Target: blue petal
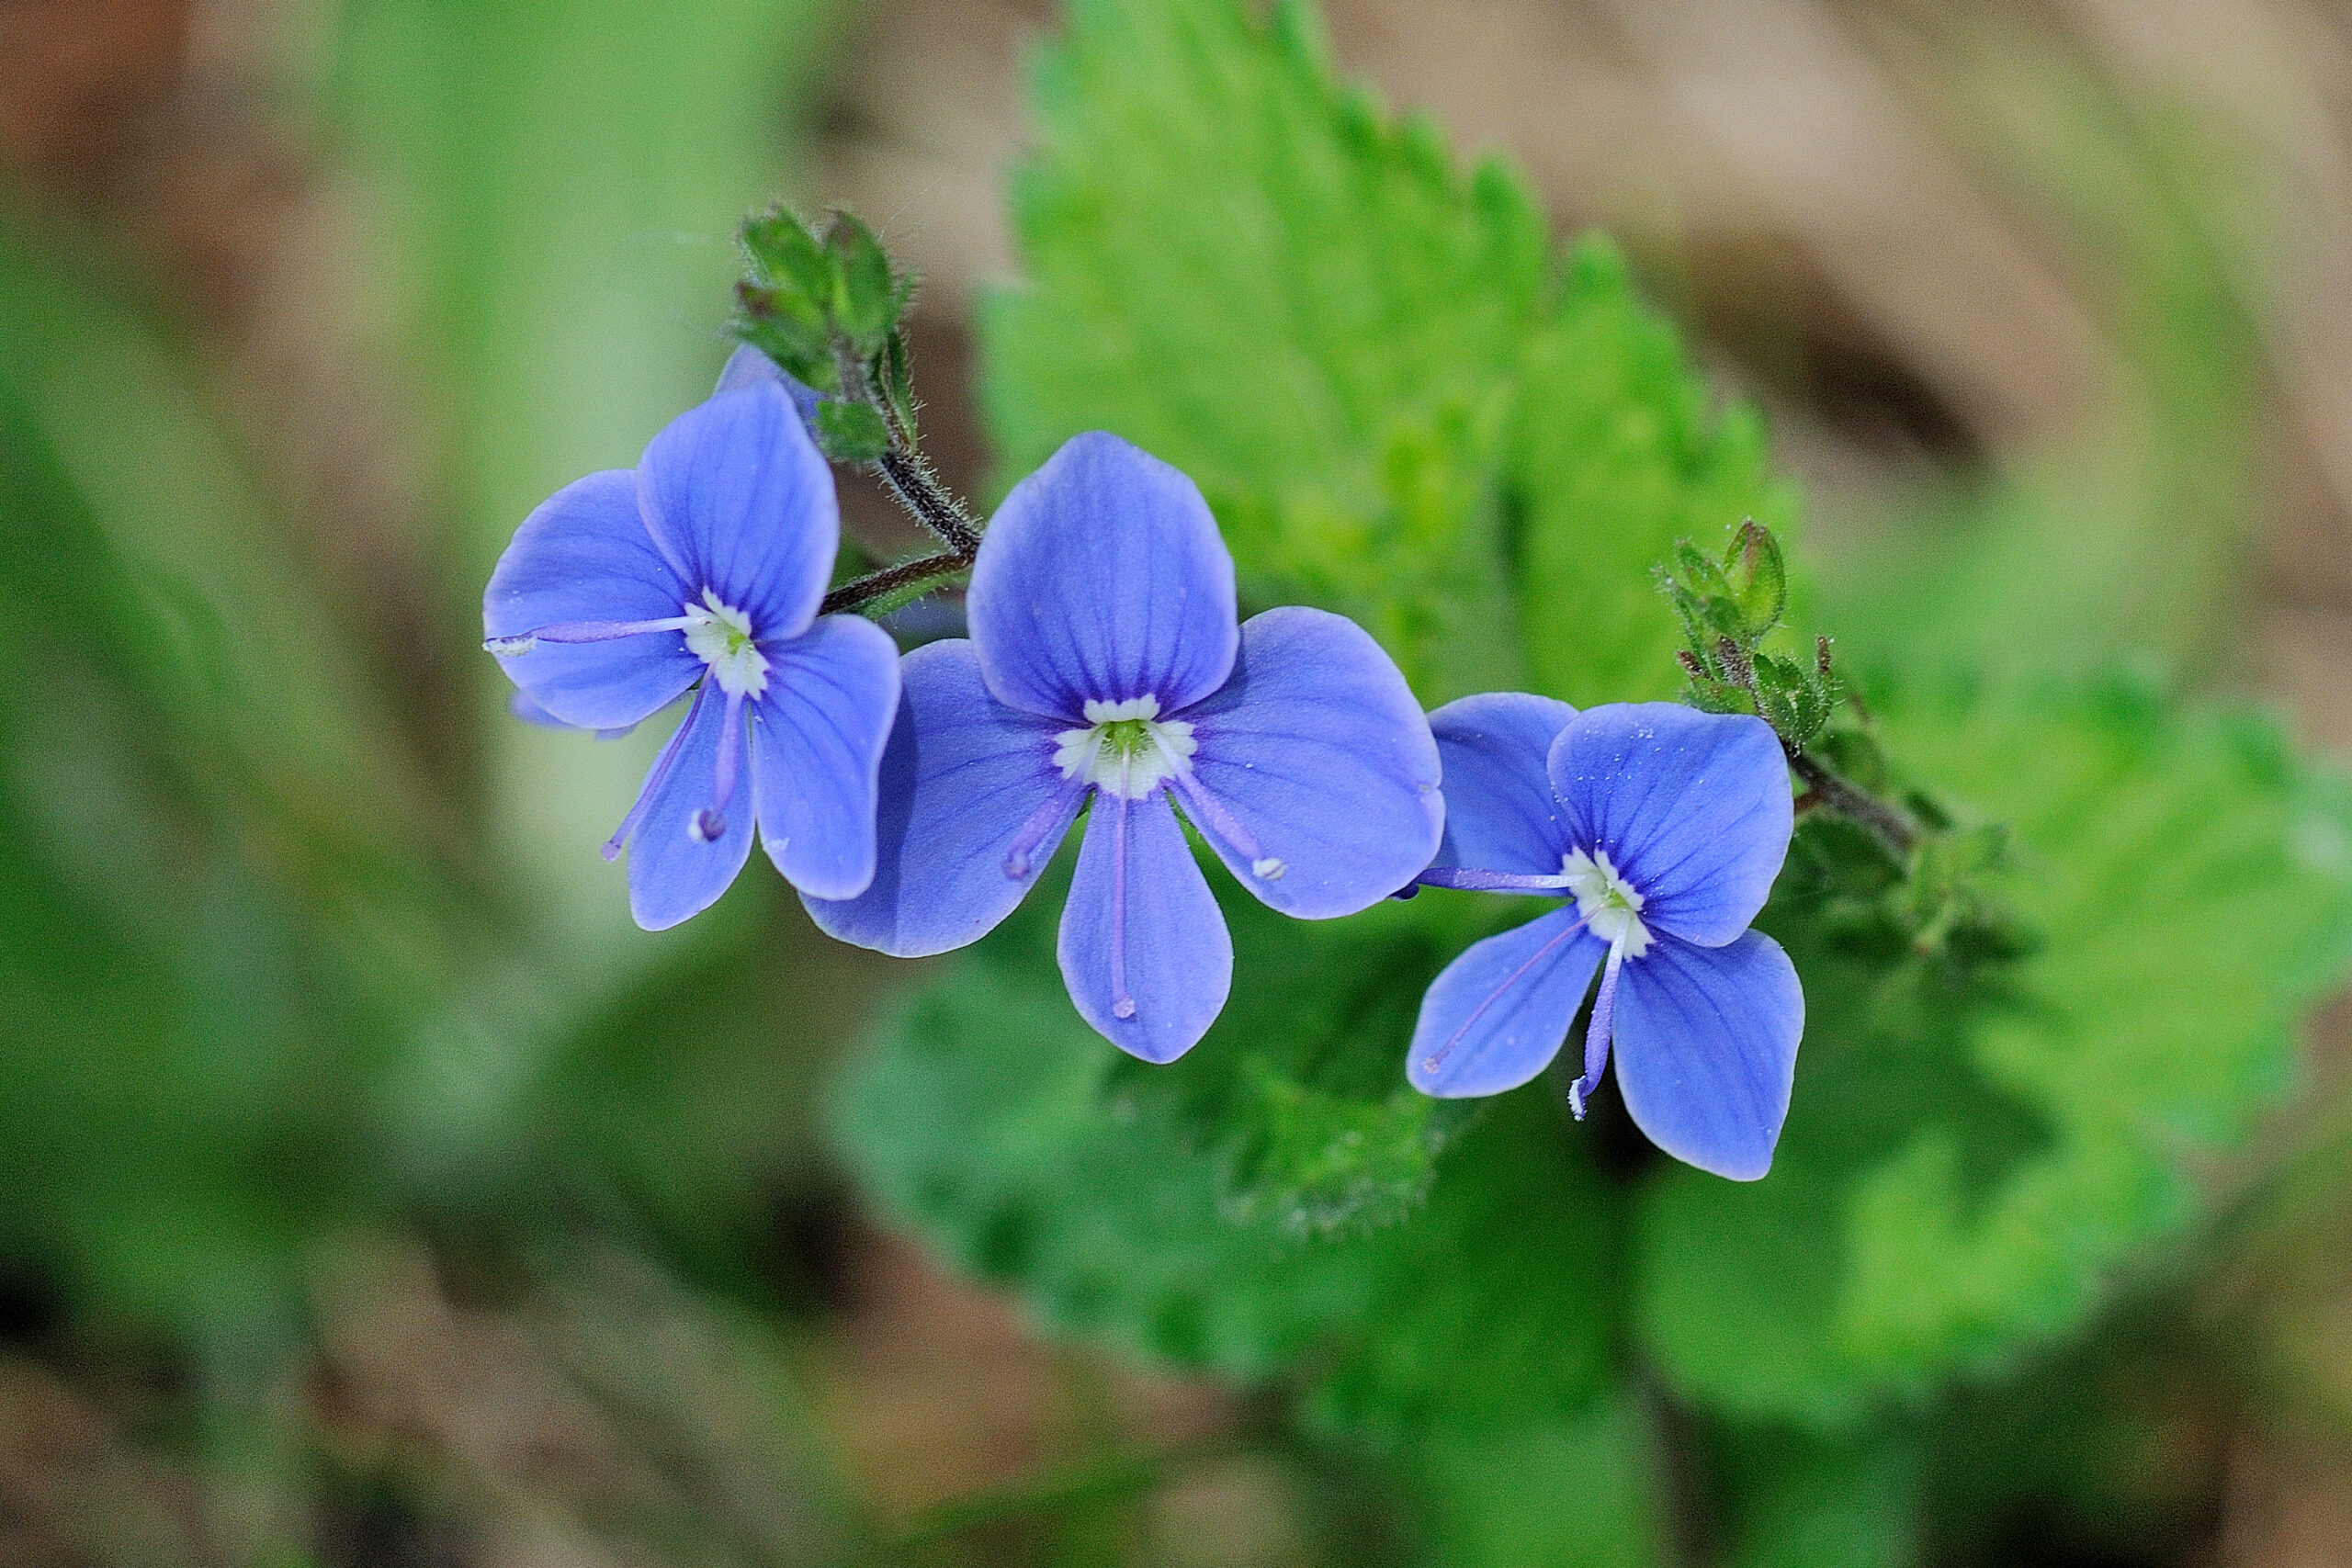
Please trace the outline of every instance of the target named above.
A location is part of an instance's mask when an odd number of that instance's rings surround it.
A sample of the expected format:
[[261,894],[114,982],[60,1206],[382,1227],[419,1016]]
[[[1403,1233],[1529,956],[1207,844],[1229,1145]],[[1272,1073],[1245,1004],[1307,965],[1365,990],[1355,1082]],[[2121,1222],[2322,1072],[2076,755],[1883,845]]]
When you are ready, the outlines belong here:
[[1201,1039],[1220,1011],[1231,988],[1232,950],[1228,931],[1163,791],[1131,802],[1105,793],[1095,797],[1059,931],[1058,960],[1070,997],[1085,1021],[1120,1048],[1149,1063],[1173,1062]]
[[1795,1059],[1804,1024],[1804,1003],[1797,975],[1782,949],[1769,937],[1751,931],[1727,945],[1708,949],[1668,939],[1623,966],[1615,1027],[1616,1077],[1632,1119],[1657,1145],[1690,1165],[1732,1179],[1751,1180],[1766,1175],[1790,1104]]
[[1245,887],[1271,907],[1300,918],[1323,919],[1355,913],[1410,883],[1436,850],[1446,805],[1439,794],[1440,761],[1426,718],[1394,662],[1370,636],[1343,616],[1292,606],[1265,612],[1244,626],[1232,677],[1217,694],[1181,715],[1194,726],[1193,772],[1179,793],[1189,818]]
[[1562,908],[1474,945],[1456,958],[1433,982],[1423,999],[1407,1066],[1408,1081],[1423,1092],[1444,1099],[1487,1095],[1516,1088],[1535,1077],[1557,1054],[1607,947],[1583,928],[1574,908]]
[[[525,692],[518,690],[510,695],[509,711],[514,717],[537,728],[565,730],[576,729],[580,727],[569,725],[548,713]],[[596,739],[603,740],[619,739],[633,732],[635,725],[594,731]]]
[[537,728],[569,730],[578,728],[568,725],[548,713],[525,692],[518,689],[510,695],[509,710],[513,716]]
[[731,353],[713,390],[715,396],[763,382],[773,382],[784,387],[805,427],[813,428],[819,403],[822,400],[819,393],[782,369],[763,352],[748,344],[741,344]]
[[[876,865],[872,883],[854,899],[803,898],[818,927],[840,940],[902,957],[949,952],[978,939],[1012,911],[1053,855],[1081,800],[1052,763],[1057,727],[1007,709],[988,694],[971,643],[958,639],[931,643],[902,659],[900,702],[879,775]],[[1018,877],[1006,874],[1005,859],[1026,827],[1034,844],[1027,870]]]
[[[657,549],[639,514],[633,475],[615,469],[588,476],[566,487],[530,513],[502,557],[484,594],[484,628],[488,638],[514,637],[548,626],[585,621],[631,621],[673,618],[681,614],[689,591]],[[632,726],[675,699],[700,675],[705,666],[686,648],[683,635],[673,630],[579,644],[537,643],[522,653],[498,655],[504,672],[545,712],[567,725],[599,729]]]
[[982,539],[967,599],[970,626],[990,691],[1010,706],[1067,721],[1079,720],[1085,703],[1157,696],[1162,715],[1205,698],[1226,682],[1238,645],[1233,561],[1196,487],[1180,471],[1114,435],[1099,432],[1074,437],[1009,494]]
[[1606,849],[1617,869],[1646,899],[1640,917],[1648,928],[1710,947],[1728,942],[1747,927],[1762,907],[1785,858],[1792,829],[1792,800],[1783,752],[1769,725],[1750,716],[1704,714],[1675,703],[1595,706],[1577,716],[1555,739],[1547,762],[1552,784],[1575,847]]
[[686,715],[684,739],[666,777],[648,776],[650,793],[629,841],[628,871],[632,915],[642,928],[655,931],[678,924],[707,908],[724,893],[745,863],[752,845],[753,809],[741,791],[725,813],[725,829],[718,839],[705,841],[689,831],[697,813],[712,805],[716,765],[727,706],[721,694],[707,685]]
[[763,843],[777,868],[794,886],[817,897],[849,898],[865,890],[874,874],[877,774],[899,703],[899,654],[891,637],[874,623],[851,615],[823,616],[800,638],[765,648],[771,660],[768,692],[752,706],[752,787]]
[[777,381],[759,381],[714,397],[672,422],[647,447],[638,471],[639,499],[648,526],[699,597],[705,588],[714,589],[724,604],[749,615],[754,635],[763,641],[797,636],[812,623],[829,581],[838,544],[838,513],[831,473]]
[[1437,866],[1535,875],[1556,875],[1569,846],[1559,818],[1546,764],[1552,743],[1577,711],[1565,702],[1526,694],[1494,692],[1463,698],[1433,711],[1428,718],[1442,761],[1445,801],[1444,834],[1432,863]]

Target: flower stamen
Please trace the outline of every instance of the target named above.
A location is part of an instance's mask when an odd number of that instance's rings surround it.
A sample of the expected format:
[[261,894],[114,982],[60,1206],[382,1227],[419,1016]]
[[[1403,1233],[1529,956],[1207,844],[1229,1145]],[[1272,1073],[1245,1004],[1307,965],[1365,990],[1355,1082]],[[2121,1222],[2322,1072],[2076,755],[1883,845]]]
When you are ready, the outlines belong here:
[[1493,1005],[1546,959],[1565,942],[1585,928],[1583,919],[1569,922],[1489,993],[1464,1020],[1439,1049],[1422,1059],[1423,1071],[1435,1073],[1453,1049]]
[[1196,744],[1192,723],[1179,719],[1159,719],[1159,705],[1156,695],[1148,694],[1118,702],[1087,701],[1082,711],[1087,724],[1057,733],[1054,762],[1067,780],[1079,780],[1128,800],[1140,799],[1171,778],[1189,777]]
[[616,862],[638,824],[667,780],[689,734],[704,694],[698,689],[684,718],[664,744],[634,804],[601,850],[602,858],[608,863]]
[[588,621],[553,624],[513,636],[486,637],[482,645],[486,650],[506,658],[527,654],[540,641],[566,645],[594,643],[664,631],[685,630],[691,623],[688,615],[673,617],[635,621]]
[[1568,1089],[1570,1106],[1575,1120],[1582,1121],[1607,1059],[1613,1033],[1613,1013],[1623,960],[1629,953],[1629,944],[1623,938],[1611,943],[1595,999],[1586,1038],[1582,1074]]
[[741,693],[725,689],[725,705],[715,765],[712,806],[695,813],[688,824],[688,835],[699,842],[715,842],[726,834],[728,824],[725,813],[731,801],[738,781],[740,754],[742,744],[744,696]]
[[1623,950],[1626,958],[1642,958],[1654,939],[1638,916],[1646,900],[1614,866],[1607,851],[1598,848],[1589,854],[1578,850],[1563,856],[1562,880],[1576,897],[1580,915],[1597,936]]
[[1046,837],[1073,808],[1070,798],[1089,787],[1078,781],[1068,781],[1034,811],[1018,830],[1002,862],[1003,874],[1015,881],[1026,877],[1034,867],[1035,853]]
[[703,605],[688,604],[680,622],[687,649],[705,662],[718,685],[731,696],[763,696],[767,686],[770,661],[757,645],[747,612],[723,604],[713,589],[705,589]]
[[1238,854],[1249,859],[1251,874],[1266,881],[1279,881],[1288,869],[1284,861],[1264,854],[1255,840],[1217,800],[1208,794],[1189,769],[1175,777],[1171,787],[1193,819],[1216,834]]

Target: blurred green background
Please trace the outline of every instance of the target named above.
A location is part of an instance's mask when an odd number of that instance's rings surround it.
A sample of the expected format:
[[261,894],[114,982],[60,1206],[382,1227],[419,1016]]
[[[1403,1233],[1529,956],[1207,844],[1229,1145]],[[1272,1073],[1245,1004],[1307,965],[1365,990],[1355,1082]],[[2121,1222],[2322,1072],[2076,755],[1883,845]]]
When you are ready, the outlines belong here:
[[[2344,974],[2342,788],[2259,723],[2175,718],[2165,691],[2267,704],[2315,751],[2352,746],[2352,21],[2306,0],[1334,0],[1326,19],[1336,70],[1445,127],[1395,134],[1323,87],[1317,44],[1199,0],[1086,5],[1079,44],[1041,57],[1058,8],[1018,0],[0,1],[0,1563],[335,1564],[1673,1562],[2352,1563],[2352,1111],[2341,1011],[2303,1015]],[[1353,1252],[1266,1252],[1282,1301],[1179,1336],[926,1189],[924,1137],[1057,1161],[1084,1134],[923,1056],[967,1007],[1037,1083],[1068,1072],[1016,970],[891,964],[822,942],[764,867],[686,928],[647,936],[597,855],[661,736],[604,743],[516,724],[479,640],[479,587],[521,515],[570,478],[632,460],[724,360],[735,220],[775,196],[855,206],[927,280],[912,330],[933,455],[981,496],[1100,419],[1196,473],[1258,583],[1363,615],[1432,695],[1526,682],[1589,700],[1661,682],[1645,595],[1652,525],[1703,534],[1751,508],[1802,528],[1808,618],[1886,680],[1915,771],[2053,840],[2150,842],[2172,878],[2094,862],[2034,910],[2053,927],[2093,907],[2105,977],[2063,999],[2153,1040],[2179,1011],[2196,1038],[2070,1062],[2064,1141],[2124,1126],[2167,1155],[2000,1211],[2017,1235],[1938,1247],[1935,1174],[1874,1188],[1884,1232],[1832,1365],[1692,1274],[1605,1305],[1641,1246],[1808,1287],[1771,1224],[1819,1227],[1849,1156],[1797,1133],[1748,1256],[1722,1259],[1707,1196],[1615,1147],[1542,1178],[1564,1213],[1643,1181],[1639,1241],[1447,1210]],[[1298,1303],[1419,1297],[1506,1231],[1575,1324],[1518,1323],[1564,1385],[1616,1371],[1566,1425],[1406,1408],[1421,1384],[1518,1376],[1483,1338],[1301,1348]],[[1521,613],[1573,604],[1577,641],[1496,642],[1456,513],[1510,536]],[[1159,1266],[1212,1298],[1233,1267],[1178,1194],[1130,1224],[1170,1237]],[[1389,240],[1385,351],[1342,375],[1357,243]],[[878,557],[910,541],[879,497],[845,478],[849,529]],[[1255,353],[1295,330],[1296,402],[1251,405]],[[1588,459],[1664,444],[1674,479],[1655,501]],[[1458,1158],[1505,1167],[1532,1101],[1514,1100]],[[1551,402],[1487,406],[1529,338]],[[1100,1156],[1142,1186],[1187,1157],[1137,1140]],[[1576,249],[1555,312],[1544,247],[1598,227],[1616,247]],[[1422,928],[1372,922],[1361,946],[1421,963]],[[1963,1127],[1959,1167],[2007,1134],[2005,1100]],[[1449,146],[1506,154],[1520,173],[1456,176]],[[1815,998],[1868,987],[1824,950]],[[2014,1253],[2064,1257],[1996,1300]],[[880,1045],[844,1093],[838,1064],[878,1022]],[[2043,694],[1996,710],[1958,683]],[[2014,783],[2071,769],[2064,801]],[[1867,1072],[1820,1089],[1871,1102]]]

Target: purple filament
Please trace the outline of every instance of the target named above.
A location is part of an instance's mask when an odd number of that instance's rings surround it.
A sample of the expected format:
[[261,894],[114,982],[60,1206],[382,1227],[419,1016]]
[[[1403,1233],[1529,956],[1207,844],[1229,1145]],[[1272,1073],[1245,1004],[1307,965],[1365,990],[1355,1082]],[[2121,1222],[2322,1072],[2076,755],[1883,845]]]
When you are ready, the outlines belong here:
[[1121,794],[1115,808],[1113,874],[1113,926],[1110,961],[1114,1016],[1124,1020],[1134,1017],[1137,1009],[1126,985],[1125,949],[1126,904],[1128,817],[1129,801]]
[[1440,1048],[1423,1060],[1423,1071],[1434,1072],[1489,1008],[1544,960],[1563,942],[1584,929],[1584,921],[1578,919],[1570,922],[1532,954],[1479,1003]]
[[1434,868],[1422,872],[1415,881],[1420,885],[1454,889],[1481,891],[1565,894],[1567,890],[1567,878],[1558,874],[1544,875],[1483,871],[1464,868]]
[[671,773],[708,686],[698,687],[684,718],[664,744],[635,803],[600,852],[608,863],[619,858],[623,846]]
[[1569,1100],[1573,1115],[1580,1122],[1584,1118],[1590,1095],[1597,1089],[1600,1074],[1606,1065],[1613,1030],[1613,1013],[1623,953],[1622,942],[1611,945],[1586,1037],[1582,1076],[1569,1087]]

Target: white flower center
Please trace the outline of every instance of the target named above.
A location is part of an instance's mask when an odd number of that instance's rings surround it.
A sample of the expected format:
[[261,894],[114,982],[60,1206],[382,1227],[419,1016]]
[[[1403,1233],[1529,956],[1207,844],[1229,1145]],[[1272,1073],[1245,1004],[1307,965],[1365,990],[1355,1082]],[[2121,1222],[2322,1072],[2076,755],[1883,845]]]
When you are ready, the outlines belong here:
[[1149,694],[1116,703],[1088,701],[1082,709],[1088,726],[1059,732],[1054,761],[1066,780],[1078,780],[1129,799],[1141,799],[1170,777],[1189,774],[1195,748],[1193,725],[1185,720],[1156,718],[1160,706],[1156,696]]
[[703,605],[685,605],[684,634],[687,648],[706,663],[722,691],[731,695],[756,697],[765,693],[771,663],[754,642],[747,613],[722,604],[713,590],[706,589]]
[[1579,850],[1563,856],[1562,874],[1567,888],[1574,895],[1587,928],[1602,940],[1622,948],[1625,958],[1640,958],[1654,940],[1638,915],[1646,900],[1616,871],[1606,850],[1596,850],[1590,856]]

